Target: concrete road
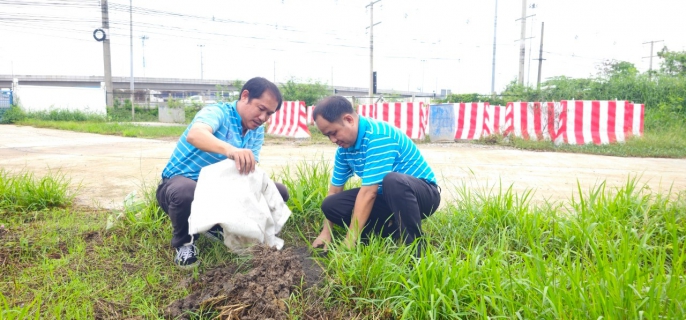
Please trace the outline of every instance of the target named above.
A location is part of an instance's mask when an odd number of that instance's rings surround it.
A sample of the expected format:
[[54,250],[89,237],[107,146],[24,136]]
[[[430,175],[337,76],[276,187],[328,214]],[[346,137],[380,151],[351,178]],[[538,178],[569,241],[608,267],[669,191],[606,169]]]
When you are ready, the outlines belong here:
[[[629,176],[637,176],[653,191],[662,192],[672,187],[677,191],[686,191],[686,159],[625,158],[577,154],[523,151],[505,148],[452,143],[448,144],[421,144],[420,148],[439,178],[444,200],[456,198],[454,188],[464,185],[475,192],[495,187],[501,184],[505,187],[512,185],[515,192],[522,193],[526,190],[535,190],[535,201],[569,199],[577,190],[577,180],[585,191],[605,180],[609,186],[622,186]],[[13,172],[28,170],[40,176],[51,171],[59,171],[81,186],[77,196],[77,204],[105,208],[119,208],[125,196],[144,185],[155,185],[163,168],[175,146],[175,141],[129,138],[9,125],[0,125],[0,168]],[[323,159],[330,162],[335,150],[334,145],[311,145],[300,143],[280,142],[280,144],[264,146],[261,157],[261,168],[278,174],[283,166],[306,160]]]

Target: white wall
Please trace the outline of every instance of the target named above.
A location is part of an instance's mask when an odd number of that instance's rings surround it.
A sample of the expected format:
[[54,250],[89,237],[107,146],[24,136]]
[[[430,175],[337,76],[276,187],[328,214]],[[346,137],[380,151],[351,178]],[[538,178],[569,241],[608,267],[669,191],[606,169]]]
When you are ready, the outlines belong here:
[[27,112],[46,111],[60,109],[74,111],[78,110],[87,113],[92,113],[106,115],[106,97],[104,88],[59,87],[19,85],[15,87],[15,102],[19,102],[20,106]]

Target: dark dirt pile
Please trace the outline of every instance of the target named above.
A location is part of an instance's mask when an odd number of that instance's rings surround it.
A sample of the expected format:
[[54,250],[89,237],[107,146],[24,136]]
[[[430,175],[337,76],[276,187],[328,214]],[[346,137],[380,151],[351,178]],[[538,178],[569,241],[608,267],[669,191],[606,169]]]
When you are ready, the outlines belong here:
[[169,319],[190,319],[189,311],[207,310],[212,309],[219,314],[219,319],[286,319],[288,310],[284,301],[289,298],[290,294],[302,285],[306,288],[317,283],[320,279],[322,270],[310,257],[307,248],[286,248],[280,251],[262,246],[256,246],[252,250],[251,270],[246,273],[238,272],[236,266],[218,268],[207,271],[191,284],[191,294],[184,298],[173,302],[164,311],[164,316]]

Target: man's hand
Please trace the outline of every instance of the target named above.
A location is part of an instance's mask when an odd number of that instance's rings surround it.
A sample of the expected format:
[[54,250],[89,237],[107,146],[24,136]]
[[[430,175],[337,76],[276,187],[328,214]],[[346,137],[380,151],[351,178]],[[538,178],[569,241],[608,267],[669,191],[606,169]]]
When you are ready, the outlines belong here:
[[328,246],[331,241],[331,237],[330,234],[324,235],[325,234],[320,234],[312,243],[312,247],[314,248],[318,248],[322,249],[326,252],[328,250]]
[[332,238],[333,223],[326,218],[323,223],[322,231],[321,231],[319,236],[312,242],[312,248],[320,248],[327,252],[328,246],[331,242]]
[[215,137],[211,127],[205,123],[197,122],[192,126],[187,135],[186,139],[190,144],[203,151],[212,153],[223,154],[228,158],[234,160],[236,163],[236,167],[241,174],[246,174],[254,172],[256,162],[252,151],[248,149],[239,149]]
[[377,195],[378,185],[362,186],[359,191],[354,206],[353,213],[344,244],[345,244],[347,248],[353,248],[356,246],[358,239],[362,232],[368,220]]
[[230,159],[235,160],[236,167],[240,174],[248,174],[254,172],[256,163],[253,152],[251,150],[247,149],[232,148],[227,152],[226,156]]

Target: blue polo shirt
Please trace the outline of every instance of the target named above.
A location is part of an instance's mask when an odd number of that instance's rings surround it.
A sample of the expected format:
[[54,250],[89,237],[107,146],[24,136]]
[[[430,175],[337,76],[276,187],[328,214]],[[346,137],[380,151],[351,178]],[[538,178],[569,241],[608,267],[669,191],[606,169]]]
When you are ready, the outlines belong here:
[[214,137],[226,142],[235,147],[252,150],[256,161],[259,161],[259,154],[264,141],[264,127],[261,126],[253,130],[248,130],[243,137],[241,118],[236,109],[237,100],[231,103],[220,103],[207,106],[200,110],[180,138],[175,149],[162,173],[162,178],[170,178],[178,174],[197,181],[200,170],[204,167],[226,159],[226,155],[205,152],[188,143],[186,139],[188,132],[195,122],[200,122],[209,125],[212,129]]
[[349,148],[338,147],[336,152],[333,172],[331,182],[334,186],[343,186],[354,173],[361,178],[363,186],[379,184],[379,193],[382,193],[381,183],[386,174],[393,172],[402,173],[436,184],[436,179],[432,170],[428,165],[412,140],[403,132],[387,123],[359,116],[358,135],[355,145]]

